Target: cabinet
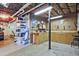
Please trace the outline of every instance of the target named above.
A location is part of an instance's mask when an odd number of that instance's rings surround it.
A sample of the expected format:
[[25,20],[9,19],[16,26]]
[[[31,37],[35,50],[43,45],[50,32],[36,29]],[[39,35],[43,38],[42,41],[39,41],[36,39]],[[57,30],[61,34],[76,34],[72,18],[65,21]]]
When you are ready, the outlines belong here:
[[36,33],[31,33],[31,37],[30,35],[31,39],[31,43],[38,44],[40,44],[48,40],[48,37],[47,32],[34,32]]

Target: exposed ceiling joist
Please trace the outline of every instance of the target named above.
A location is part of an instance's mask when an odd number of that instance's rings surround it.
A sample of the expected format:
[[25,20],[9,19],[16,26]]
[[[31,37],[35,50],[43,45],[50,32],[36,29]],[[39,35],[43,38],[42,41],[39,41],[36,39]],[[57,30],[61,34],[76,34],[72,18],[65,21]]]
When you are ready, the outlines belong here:
[[[60,15],[58,11],[54,8],[52,9],[59,15]],[[53,4],[52,5],[53,7]]]
[[25,14],[26,14],[36,9],[37,8],[38,8],[46,3],[42,3],[36,6],[24,13]]
[[11,15],[14,17],[15,16],[20,12],[30,5],[32,4],[30,3],[25,4],[23,7],[21,7],[15,14]]
[[54,11],[59,15],[60,15],[57,11],[53,8]]
[[71,12],[71,11],[68,4],[66,4],[67,7],[69,11],[70,14]]
[[56,5],[57,5],[62,12],[64,14],[65,14],[60,6],[61,5],[57,3]]

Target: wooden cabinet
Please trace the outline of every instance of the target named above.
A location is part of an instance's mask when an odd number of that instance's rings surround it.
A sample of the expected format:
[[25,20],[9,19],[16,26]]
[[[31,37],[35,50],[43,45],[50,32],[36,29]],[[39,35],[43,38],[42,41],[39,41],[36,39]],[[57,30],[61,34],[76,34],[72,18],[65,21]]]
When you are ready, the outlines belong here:
[[48,40],[47,36],[48,38],[47,32],[38,32],[40,33],[37,32],[35,33],[31,33],[30,37],[31,41],[31,43],[38,44],[42,43]]

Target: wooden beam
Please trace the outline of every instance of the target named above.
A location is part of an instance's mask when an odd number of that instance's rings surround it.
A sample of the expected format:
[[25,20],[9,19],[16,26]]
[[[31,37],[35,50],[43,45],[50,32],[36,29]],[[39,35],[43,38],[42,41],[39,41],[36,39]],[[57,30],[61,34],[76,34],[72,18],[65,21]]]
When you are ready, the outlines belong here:
[[71,13],[71,11],[67,2],[66,5],[68,9],[69,13]]
[[26,14],[36,9],[37,8],[38,8],[46,3],[42,3],[32,8],[24,13],[22,14]]
[[[58,11],[54,8],[52,9],[59,15],[60,15]],[[53,7],[53,4],[52,5]]]
[[28,3],[26,4],[22,7],[14,14],[11,16],[14,17],[15,16],[20,12],[30,5],[32,3]]
[[53,8],[54,11],[59,15],[61,15],[57,12],[59,11],[57,11]]
[[71,13],[64,15],[65,17],[76,16],[76,12],[72,13]]
[[63,14],[64,15],[65,14],[61,7],[59,3],[56,3],[56,4],[59,8]]
[[52,11],[51,14],[52,15],[54,16]]

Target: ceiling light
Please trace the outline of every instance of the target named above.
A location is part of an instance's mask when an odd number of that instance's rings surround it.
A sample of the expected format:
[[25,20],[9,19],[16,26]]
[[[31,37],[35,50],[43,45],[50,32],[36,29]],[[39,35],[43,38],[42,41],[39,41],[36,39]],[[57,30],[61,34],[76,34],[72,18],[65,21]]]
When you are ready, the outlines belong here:
[[61,15],[59,16],[49,18],[51,19],[55,19],[64,17]]
[[47,12],[47,11],[52,9],[52,6],[50,6],[46,8],[35,13],[33,14],[36,15],[37,15]]

